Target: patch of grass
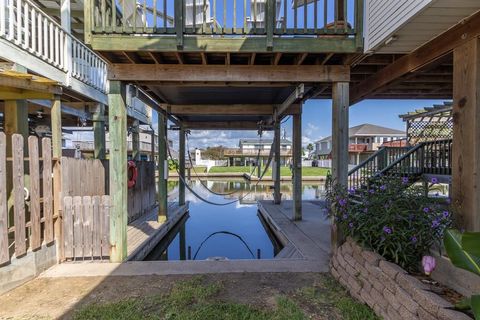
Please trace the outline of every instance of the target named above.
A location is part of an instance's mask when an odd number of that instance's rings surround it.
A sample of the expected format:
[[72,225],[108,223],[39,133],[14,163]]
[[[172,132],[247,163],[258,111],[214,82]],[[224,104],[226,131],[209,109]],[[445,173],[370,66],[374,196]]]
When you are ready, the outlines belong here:
[[225,301],[222,292],[224,288],[222,282],[206,283],[205,278],[200,276],[176,283],[169,292],[163,294],[126,299],[115,302],[103,304],[96,303],[84,306],[74,313],[73,318],[77,320],[88,320],[92,319],[105,320],[138,320],[142,319],[151,320],[244,320],[303,320],[315,318],[326,319],[365,320],[377,320],[376,315],[367,306],[355,301],[348,294],[331,276],[324,275],[319,283],[299,289],[293,293],[276,296],[274,307],[261,307],[254,305]]
[[196,277],[191,280],[180,282],[174,286],[168,294],[141,298],[133,298],[105,304],[94,304],[85,306],[74,313],[74,320],[88,320],[92,319],[105,320],[129,319],[136,320],[144,319],[149,320],[153,319],[172,320],[204,320],[208,319],[223,320],[302,320],[306,319],[301,310],[293,301],[285,297],[277,297],[277,307],[274,311],[260,309],[249,305],[220,301],[217,296],[222,287],[219,283],[211,284],[204,284],[202,277]]
[[210,168],[209,173],[249,173],[251,169],[251,168],[247,166],[233,166],[227,167],[219,166],[215,166]]
[[335,304],[338,309],[345,320],[375,320],[379,319],[371,309],[367,306],[356,301],[349,297],[345,297],[338,299]]
[[376,315],[373,310],[366,305],[357,301],[351,297],[345,289],[334,279],[330,276],[326,276],[323,280],[320,286],[309,287],[305,287],[298,290],[297,293],[301,300],[305,301],[315,309],[322,309],[329,305],[334,307],[344,320],[376,320],[380,319]]

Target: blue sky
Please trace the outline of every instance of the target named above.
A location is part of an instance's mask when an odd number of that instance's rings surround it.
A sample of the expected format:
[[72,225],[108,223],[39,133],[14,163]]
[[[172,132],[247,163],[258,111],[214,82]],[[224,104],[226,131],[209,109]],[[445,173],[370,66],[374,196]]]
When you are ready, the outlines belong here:
[[[369,123],[396,129],[405,130],[405,124],[398,116],[401,114],[438,103],[443,103],[443,100],[365,100],[350,107],[349,116],[349,125],[350,127],[365,123]],[[327,136],[331,135],[331,100],[309,100],[303,105],[302,120],[302,144],[306,145]],[[221,145],[231,147],[237,146],[239,139],[257,137],[257,131],[226,131],[194,130],[189,137],[189,145],[190,149]],[[286,129],[287,138],[291,138],[292,121],[290,119],[281,127]],[[176,148],[178,139],[177,132],[173,131],[169,131],[169,137],[173,140]],[[271,133],[265,133],[264,138],[271,138]]]

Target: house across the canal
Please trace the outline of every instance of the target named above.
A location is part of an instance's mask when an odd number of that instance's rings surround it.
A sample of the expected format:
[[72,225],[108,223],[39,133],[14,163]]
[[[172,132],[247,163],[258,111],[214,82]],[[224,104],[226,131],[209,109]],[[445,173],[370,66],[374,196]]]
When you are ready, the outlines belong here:
[[[348,148],[350,165],[357,165],[365,160],[382,146],[386,144],[390,145],[394,144],[399,146],[405,144],[406,132],[399,130],[366,123],[349,128],[349,143]],[[320,159],[331,159],[332,143],[332,135],[315,142],[315,154]]]
[[[267,160],[271,151],[273,139],[251,138],[247,139],[239,139],[239,148],[230,148],[225,150],[224,155],[228,160],[228,165],[234,166],[238,165],[242,166],[255,165],[258,161],[264,164]],[[291,162],[292,152],[292,142],[284,137],[280,139],[280,165],[286,165]]]

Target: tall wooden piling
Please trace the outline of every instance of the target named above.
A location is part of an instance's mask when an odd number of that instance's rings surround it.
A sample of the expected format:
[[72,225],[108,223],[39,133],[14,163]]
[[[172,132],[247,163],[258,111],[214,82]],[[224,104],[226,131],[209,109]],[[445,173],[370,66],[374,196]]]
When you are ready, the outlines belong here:
[[183,127],[182,127],[179,132],[179,173],[180,177],[179,182],[179,204],[180,206],[185,204],[185,182],[184,184],[185,178],[185,131]]
[[110,185],[110,193],[112,201],[112,206],[110,209],[110,243],[111,247],[110,254],[110,258],[111,262],[121,262],[127,258],[127,222],[128,218],[127,211],[127,115],[125,96],[125,85],[119,81],[110,81],[110,91],[108,95],[109,107],[109,121],[110,151],[110,163],[109,167]]
[[302,134],[301,130],[302,126],[301,121],[301,110],[302,106],[300,105],[300,110],[297,114],[293,115],[293,177],[293,190],[294,212],[294,220],[302,220]]
[[[337,82],[333,83],[332,102],[332,169],[332,177],[334,182],[343,186],[347,186],[348,170],[348,152],[349,138],[348,134],[349,128],[349,82]],[[331,235],[332,239],[332,245],[335,250],[343,241],[343,236],[339,234],[339,231],[335,223],[332,222],[332,231]]]
[[273,170],[274,186],[274,203],[276,204],[280,204],[281,200],[280,185],[280,149],[281,144],[280,137],[280,123],[276,122],[274,129],[274,156],[275,158]]
[[158,114],[158,171],[159,175],[158,180],[158,200],[159,204],[158,219],[159,222],[163,222],[166,221],[168,213],[168,202],[167,177],[168,173],[167,156],[167,121],[165,115],[160,112]]

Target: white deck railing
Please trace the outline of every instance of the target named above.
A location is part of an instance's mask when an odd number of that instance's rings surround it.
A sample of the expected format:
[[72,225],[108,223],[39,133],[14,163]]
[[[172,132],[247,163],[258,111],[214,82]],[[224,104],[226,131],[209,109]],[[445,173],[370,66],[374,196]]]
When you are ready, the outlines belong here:
[[104,93],[106,92],[107,77],[107,63],[98,55],[69,33],[64,30],[62,26],[45,13],[39,7],[29,0],[0,0],[0,37],[62,71],[66,74],[65,85],[69,85],[71,77],[76,79]]

